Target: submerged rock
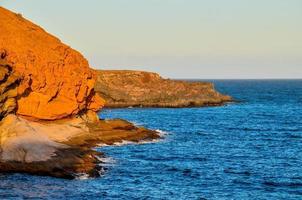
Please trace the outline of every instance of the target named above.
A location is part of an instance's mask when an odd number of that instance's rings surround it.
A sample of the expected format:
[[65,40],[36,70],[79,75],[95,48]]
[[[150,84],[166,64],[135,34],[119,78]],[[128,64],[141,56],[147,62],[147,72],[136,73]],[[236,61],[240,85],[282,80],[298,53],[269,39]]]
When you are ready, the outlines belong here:
[[100,94],[100,96],[106,100],[106,107],[131,107],[129,106],[138,107],[191,107],[212,106],[221,105],[232,100],[231,96],[223,95],[216,91],[212,83],[202,82],[192,82],[175,80],[165,79],[161,77],[158,74],[149,72],[124,70],[99,70],[98,73],[95,91]]

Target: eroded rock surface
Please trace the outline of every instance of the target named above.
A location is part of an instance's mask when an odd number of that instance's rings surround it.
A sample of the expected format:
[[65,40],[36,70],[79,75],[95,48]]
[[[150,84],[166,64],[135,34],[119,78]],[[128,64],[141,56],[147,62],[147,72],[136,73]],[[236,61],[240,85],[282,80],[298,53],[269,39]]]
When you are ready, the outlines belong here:
[[95,95],[93,88],[95,83],[94,74],[89,68],[87,60],[78,52],[63,43],[58,39],[45,31],[40,27],[23,18],[20,14],[16,14],[0,7],[0,56],[20,75],[21,79],[18,91],[24,95],[18,97],[18,107],[17,114],[31,117],[39,119],[52,120],[73,116],[79,113],[88,110],[97,111],[103,106],[104,102],[101,98]]
[[66,120],[48,121],[42,121],[34,122],[11,114],[5,117],[0,123],[0,172],[21,172],[39,175],[45,175],[63,178],[76,178],[82,175],[89,177],[98,177],[102,168],[102,162],[99,158],[104,155],[91,149],[99,144],[104,144],[111,145],[117,142],[128,141],[138,142],[142,140],[146,141],[159,138],[159,135],[154,131],[143,128],[136,127],[132,124],[123,120],[103,120],[89,123],[80,117]]
[[100,96],[106,100],[106,107],[125,107],[134,106],[151,107],[185,107],[212,106],[221,105],[224,103],[232,100],[231,96],[223,95],[216,91],[212,83],[202,82],[193,82],[165,79],[161,77],[158,74],[149,72],[124,70],[99,70],[98,72],[97,82],[95,90]]
[[[9,115],[1,121],[1,127],[0,131],[1,141],[0,145],[1,149],[1,161],[5,162],[10,161],[29,163],[33,162],[46,161],[50,159],[54,156],[57,149],[64,148],[64,146],[50,139],[48,135],[54,134],[51,129],[51,127],[46,127],[36,122],[31,122],[16,116],[17,115]],[[57,130],[60,129],[62,130],[62,134],[66,134],[68,130],[68,126],[64,125],[60,125],[62,126],[57,126]],[[66,131],[65,133],[64,128]]]

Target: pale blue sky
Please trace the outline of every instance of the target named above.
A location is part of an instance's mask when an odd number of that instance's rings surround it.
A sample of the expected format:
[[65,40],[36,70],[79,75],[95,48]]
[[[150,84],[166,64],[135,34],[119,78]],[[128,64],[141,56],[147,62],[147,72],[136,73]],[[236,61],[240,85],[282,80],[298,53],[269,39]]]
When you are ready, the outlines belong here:
[[0,5],[19,13],[25,17],[40,25],[49,32],[57,36],[64,42],[83,53],[89,61],[92,67],[106,69],[133,69],[160,72],[164,77],[179,78],[302,78],[302,0],[1,0]]

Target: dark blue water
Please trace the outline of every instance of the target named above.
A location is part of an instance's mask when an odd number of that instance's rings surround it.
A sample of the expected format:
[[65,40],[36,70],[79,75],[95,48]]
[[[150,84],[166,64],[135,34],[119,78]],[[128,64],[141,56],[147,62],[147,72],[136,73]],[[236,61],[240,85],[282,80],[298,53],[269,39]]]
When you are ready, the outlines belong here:
[[152,129],[159,129],[168,133],[165,139],[156,143],[110,147],[103,147],[99,149],[112,159],[104,176],[98,179],[78,180],[64,180],[46,177],[38,177],[18,174],[10,175],[0,175],[0,198],[35,198],[58,199],[302,199],[302,81],[252,81],[215,81],[217,90],[231,95],[242,102],[221,107],[203,108],[168,109],[119,109],[103,111],[100,115],[104,118],[123,118]]

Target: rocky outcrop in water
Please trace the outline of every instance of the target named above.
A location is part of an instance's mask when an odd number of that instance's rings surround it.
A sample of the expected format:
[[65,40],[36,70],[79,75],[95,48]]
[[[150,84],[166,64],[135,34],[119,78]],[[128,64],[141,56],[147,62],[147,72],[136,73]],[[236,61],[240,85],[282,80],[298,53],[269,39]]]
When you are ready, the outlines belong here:
[[132,124],[123,120],[103,120],[89,123],[81,118],[75,118],[66,120],[52,121],[43,121],[35,122],[11,114],[4,118],[0,123],[0,172],[20,172],[38,175],[44,175],[70,179],[82,176],[89,177],[99,177],[102,170],[102,160],[103,154],[91,149],[93,147],[100,145],[111,145],[125,141],[131,141],[135,142],[142,141],[147,141],[160,138],[156,131],[136,127]]
[[214,106],[221,105],[232,100],[231,96],[223,95],[216,91],[212,83],[202,82],[193,82],[165,79],[155,73],[139,71],[119,70],[99,70],[97,73],[97,83],[95,88],[96,92],[100,94],[100,96],[106,100],[106,107],[178,107],[191,107]]

